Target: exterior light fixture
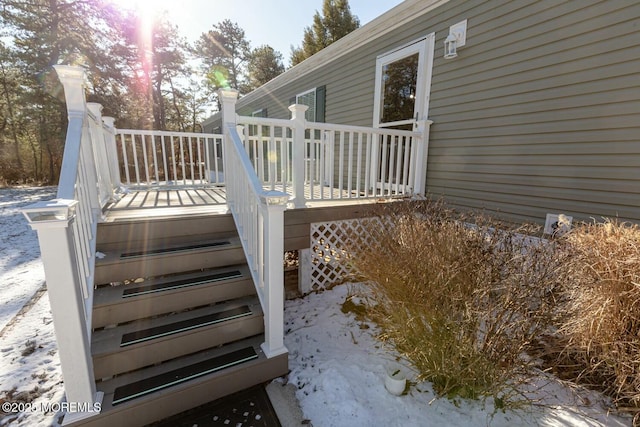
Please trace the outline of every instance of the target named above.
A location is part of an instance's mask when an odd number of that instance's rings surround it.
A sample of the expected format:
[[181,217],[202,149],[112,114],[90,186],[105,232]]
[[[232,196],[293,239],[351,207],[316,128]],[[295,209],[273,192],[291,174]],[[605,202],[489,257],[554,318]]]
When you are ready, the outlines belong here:
[[450,33],[447,37],[444,42],[444,59],[452,59],[457,57],[457,40],[455,35]]
[[450,27],[448,35],[444,42],[444,59],[452,59],[458,57],[457,50],[458,48],[464,46],[466,43],[466,39],[467,19],[458,23]]

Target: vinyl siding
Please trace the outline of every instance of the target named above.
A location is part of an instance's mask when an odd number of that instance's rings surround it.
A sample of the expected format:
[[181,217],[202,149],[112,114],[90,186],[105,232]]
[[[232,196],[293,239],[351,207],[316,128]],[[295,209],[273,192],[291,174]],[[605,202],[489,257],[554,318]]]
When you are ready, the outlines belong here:
[[[247,114],[260,108],[267,108],[270,117],[289,118],[288,101],[295,94],[326,84],[326,122],[370,126],[373,119],[375,64],[377,56],[434,32],[436,37],[429,117],[434,123],[431,128],[427,181],[427,189],[433,196],[442,197],[459,209],[478,208],[500,213],[510,220],[543,222],[546,212],[562,212],[580,219],[613,217],[640,222],[640,2],[624,0],[595,1],[525,0],[452,0],[425,14],[414,13],[415,18],[401,24],[389,21],[395,28],[390,32],[363,44],[355,50],[334,59],[274,90],[253,93],[249,102],[239,100],[239,114]],[[443,42],[449,26],[468,18],[467,43],[453,60],[443,60]],[[407,7],[416,8],[420,2],[409,0]]]
[[[520,1],[504,2],[495,9],[469,17],[467,45],[460,49],[457,60],[445,61],[436,54],[432,84],[430,115],[432,120],[427,181],[429,191],[460,208],[478,208],[500,213],[508,219],[541,222],[547,212],[563,212],[583,220],[605,216],[640,221],[640,58],[640,41],[637,36],[640,3],[621,1],[595,2]],[[514,2],[523,7],[506,11]]]

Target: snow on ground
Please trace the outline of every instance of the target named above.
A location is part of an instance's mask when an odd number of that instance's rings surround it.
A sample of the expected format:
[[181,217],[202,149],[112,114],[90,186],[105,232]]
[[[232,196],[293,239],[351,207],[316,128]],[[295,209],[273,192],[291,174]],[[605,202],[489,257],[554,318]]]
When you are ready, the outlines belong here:
[[[418,384],[405,396],[395,396],[386,391],[384,384],[387,369],[401,368],[390,350],[383,347],[374,337],[375,326],[356,321],[354,314],[343,314],[341,308],[346,298],[353,292],[352,285],[341,285],[320,294],[312,294],[302,299],[287,301],[285,311],[285,343],[290,353],[290,372],[288,381],[298,387],[297,396],[304,414],[315,427],[342,426],[364,427],[383,426],[575,426],[629,426],[630,421],[607,414],[603,406],[597,404],[601,399],[597,393],[583,392],[579,394],[551,379],[540,378],[540,384],[547,384],[536,393],[540,402],[523,410],[494,413],[490,404],[460,400],[455,403],[446,399],[437,399],[428,383]],[[593,406],[579,405],[588,398]]]
[[55,198],[55,187],[39,188],[0,189],[0,399],[0,403],[10,402],[14,404],[12,409],[23,408],[25,403],[31,404],[32,411],[8,413],[0,411],[0,425],[25,426],[46,426],[57,425],[56,407],[47,408],[48,405],[59,404],[64,395],[61,373],[49,303],[44,284],[44,276],[36,234],[30,227],[19,209],[37,201]]
[[[492,408],[477,402],[459,401],[454,403],[446,399],[436,399],[428,384],[419,384],[406,396],[393,396],[384,389],[384,378],[387,366],[394,370],[398,366],[393,354],[374,339],[375,329],[371,324],[367,330],[352,314],[341,313],[341,306],[349,294],[351,285],[343,285],[319,294],[312,294],[302,299],[287,301],[285,311],[285,342],[290,352],[290,374],[286,380],[298,386],[297,395],[304,413],[314,427],[431,426],[582,426],[586,427],[630,425],[631,421],[607,415],[596,393],[577,393],[551,380],[539,393],[544,406],[537,405],[524,411],[493,414]],[[0,402],[30,403],[32,411],[6,415],[0,411],[0,426],[58,426],[59,415],[54,406],[62,401],[64,392],[48,298],[43,286],[43,274],[36,236],[17,209],[30,203],[55,196],[53,188],[0,190],[0,356]],[[580,405],[588,399],[592,406]]]
[[20,209],[37,201],[55,198],[55,187],[46,187],[44,188],[32,188],[0,189],[0,331],[9,322],[44,282],[44,275],[35,231],[32,231]]

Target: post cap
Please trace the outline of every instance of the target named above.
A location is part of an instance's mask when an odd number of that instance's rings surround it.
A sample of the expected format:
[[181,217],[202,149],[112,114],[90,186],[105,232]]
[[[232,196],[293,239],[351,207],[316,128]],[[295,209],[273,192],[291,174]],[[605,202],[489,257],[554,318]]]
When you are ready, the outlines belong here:
[[261,201],[268,206],[286,206],[290,198],[289,194],[278,191],[272,190],[264,193],[261,197]]
[[225,99],[234,99],[234,100],[238,98],[239,91],[235,89],[227,88],[222,88],[218,90],[218,94],[220,98]]
[[28,206],[21,210],[32,227],[41,224],[64,223],[65,226],[75,215],[75,211],[78,201],[65,199],[55,199],[47,201],[41,201]]

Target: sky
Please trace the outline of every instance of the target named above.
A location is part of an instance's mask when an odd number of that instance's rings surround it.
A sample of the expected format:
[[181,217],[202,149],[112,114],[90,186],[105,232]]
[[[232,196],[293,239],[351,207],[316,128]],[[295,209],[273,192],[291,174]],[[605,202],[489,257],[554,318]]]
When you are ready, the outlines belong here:
[[[163,0],[111,0],[124,7],[134,7],[167,10],[182,35],[190,42],[197,40],[202,33],[211,29],[211,27],[227,18],[238,24],[244,31],[252,47],[268,44],[283,55],[285,66],[289,65],[291,46],[301,45],[305,26],[311,26],[316,9],[321,12],[323,0]],[[402,2],[402,0],[349,0],[352,14],[358,17],[362,26]]]

